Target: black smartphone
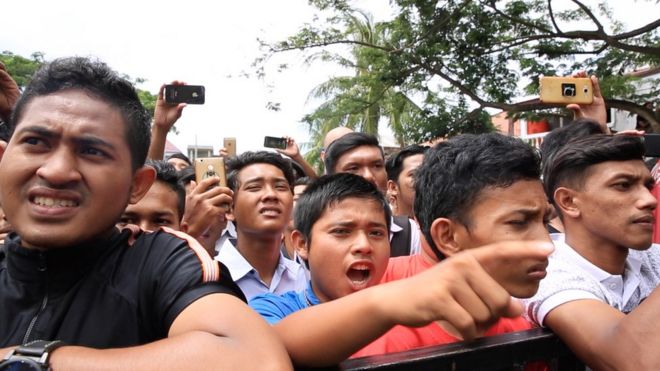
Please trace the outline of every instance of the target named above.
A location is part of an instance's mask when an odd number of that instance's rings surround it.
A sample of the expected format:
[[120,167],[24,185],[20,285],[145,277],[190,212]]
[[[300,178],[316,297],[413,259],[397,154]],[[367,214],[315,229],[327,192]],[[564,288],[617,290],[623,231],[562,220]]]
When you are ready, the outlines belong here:
[[660,157],[660,134],[644,134],[643,139],[646,151],[645,154],[646,157]]
[[287,140],[288,139],[284,138],[265,136],[264,139],[264,147],[282,149],[286,149],[287,145]]
[[164,98],[166,103],[173,104],[185,103],[190,104],[205,104],[205,87],[200,85],[166,85],[164,89]]

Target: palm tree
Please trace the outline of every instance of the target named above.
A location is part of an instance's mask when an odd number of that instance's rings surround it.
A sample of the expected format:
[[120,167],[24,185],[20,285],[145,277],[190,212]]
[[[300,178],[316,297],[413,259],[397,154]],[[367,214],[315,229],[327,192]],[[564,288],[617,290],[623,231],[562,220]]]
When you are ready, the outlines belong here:
[[405,145],[407,141],[405,128],[407,123],[419,113],[420,109],[411,99],[397,89],[394,84],[375,77],[377,69],[387,62],[388,52],[387,40],[389,36],[388,30],[382,24],[374,23],[371,16],[361,11],[344,14],[349,39],[353,41],[349,59],[337,53],[325,51],[312,55],[307,61],[318,59],[331,60],[355,71],[353,76],[343,76],[333,77],[319,85],[310,92],[309,99],[325,99],[314,111],[302,119],[309,125],[311,144],[305,158],[314,166],[321,169],[319,157],[324,136],[330,130],[339,126],[346,126],[358,131],[377,135],[380,121],[386,119],[399,145]]

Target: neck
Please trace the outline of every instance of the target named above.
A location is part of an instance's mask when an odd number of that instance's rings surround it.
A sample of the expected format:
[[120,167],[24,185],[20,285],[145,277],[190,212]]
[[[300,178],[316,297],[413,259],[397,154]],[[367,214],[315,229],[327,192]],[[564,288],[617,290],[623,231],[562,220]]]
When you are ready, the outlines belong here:
[[265,234],[255,234],[246,232],[239,229],[237,231],[237,249],[242,256],[256,269],[262,281],[269,285],[277,267],[280,255],[280,245],[282,240],[281,233],[264,235]]
[[580,226],[565,224],[565,239],[566,243],[587,260],[601,269],[613,275],[620,275],[624,273],[626,260],[628,255],[628,248],[612,242],[594,234]]

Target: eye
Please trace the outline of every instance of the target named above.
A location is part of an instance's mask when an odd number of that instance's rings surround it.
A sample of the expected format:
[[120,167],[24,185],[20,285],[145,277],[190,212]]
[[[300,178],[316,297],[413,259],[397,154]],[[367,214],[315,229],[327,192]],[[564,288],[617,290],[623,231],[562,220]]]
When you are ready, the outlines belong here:
[[39,147],[45,147],[48,145],[47,141],[41,138],[32,136],[22,138],[21,142],[30,146]]
[[86,155],[94,157],[98,157],[109,158],[108,154],[104,151],[94,147],[83,147],[80,152],[84,155]]
[[386,231],[379,229],[375,230],[370,231],[370,236],[375,237],[385,237],[386,233]]
[[168,226],[173,224],[170,220],[166,219],[160,218],[158,219],[156,219],[155,222],[156,225],[164,226]]
[[615,183],[613,186],[615,189],[623,191],[627,190],[631,187],[631,183],[627,181],[620,181],[622,182]]
[[288,184],[282,183],[276,185],[276,189],[279,191],[290,191],[290,186],[289,188]]
[[130,217],[122,216],[120,219],[119,224],[123,225],[130,224],[135,224],[135,220],[134,219]]
[[505,223],[514,227],[519,228],[523,227],[527,225],[529,221],[526,219],[513,219],[515,220],[510,220]]
[[336,236],[344,236],[349,234],[350,233],[349,229],[345,228],[335,228],[330,231],[330,233]]

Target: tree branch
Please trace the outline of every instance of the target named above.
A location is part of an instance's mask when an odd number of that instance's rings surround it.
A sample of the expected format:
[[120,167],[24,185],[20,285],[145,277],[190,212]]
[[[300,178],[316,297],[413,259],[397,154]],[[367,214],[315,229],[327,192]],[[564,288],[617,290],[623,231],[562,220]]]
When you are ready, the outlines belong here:
[[571,0],[580,7],[594,23],[596,26],[600,34],[601,34],[606,37],[606,34],[602,25],[589,8],[579,1],[577,0]]
[[561,30],[556,22],[554,15],[554,14],[551,3],[552,3],[552,0],[548,0],[547,2],[548,4],[549,13],[552,23],[554,26],[556,31],[560,33],[562,33],[562,30]]
[[656,28],[660,27],[660,19],[657,19],[657,20],[637,29],[624,33],[612,36],[615,39],[620,40],[629,38],[637,36],[641,34],[643,34],[652,30]]
[[298,46],[294,46],[277,49],[278,48],[271,47],[271,52],[277,53],[295,50],[301,50],[313,48],[324,47],[334,45],[344,44],[353,45],[358,45],[371,48],[382,50],[389,53],[394,51],[394,49],[365,42],[354,40],[336,40],[334,41],[330,41],[317,43]]

